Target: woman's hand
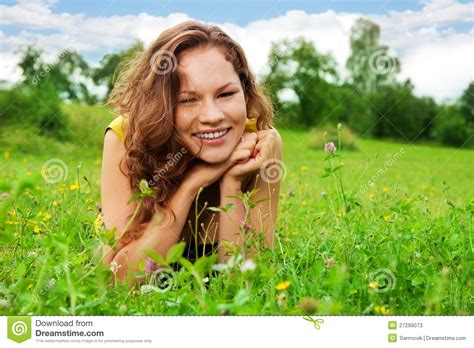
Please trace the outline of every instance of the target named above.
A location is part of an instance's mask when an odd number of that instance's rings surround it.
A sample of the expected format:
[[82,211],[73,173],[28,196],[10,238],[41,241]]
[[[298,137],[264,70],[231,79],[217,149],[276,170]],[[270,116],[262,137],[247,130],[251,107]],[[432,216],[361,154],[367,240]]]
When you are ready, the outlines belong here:
[[189,180],[197,187],[207,187],[218,180],[232,167],[238,163],[242,163],[248,161],[252,154],[256,146],[257,140],[257,133],[244,133],[242,139],[236,146],[232,154],[228,160],[222,163],[214,164],[200,163],[193,167],[188,174],[185,180]]
[[[241,183],[244,177],[261,169],[264,165],[266,161],[276,158],[275,155],[281,146],[281,140],[279,135],[275,129],[270,129],[268,130],[262,130],[255,133],[245,133],[243,136],[257,140],[255,146],[252,150],[251,155],[245,160],[243,160],[233,165],[223,176],[221,180],[224,181],[237,182]],[[238,145],[236,149],[237,151]]]

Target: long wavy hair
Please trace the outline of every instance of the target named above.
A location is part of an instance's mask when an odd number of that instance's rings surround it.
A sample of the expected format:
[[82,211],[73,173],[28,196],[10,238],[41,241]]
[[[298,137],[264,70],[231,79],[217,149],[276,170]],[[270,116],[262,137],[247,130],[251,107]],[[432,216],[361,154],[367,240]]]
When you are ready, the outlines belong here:
[[[125,141],[126,154],[123,160],[126,167],[130,185],[132,192],[139,192],[139,184],[142,179],[146,179],[153,190],[154,196],[145,197],[128,229],[121,237],[119,248],[140,237],[156,212],[169,210],[168,202],[170,197],[181,183],[187,170],[193,166],[197,158],[188,151],[180,140],[174,125],[175,107],[182,79],[177,72],[177,60],[181,53],[199,47],[216,47],[222,51],[227,61],[231,62],[238,76],[247,99],[247,117],[256,119],[258,130],[269,129],[272,123],[273,113],[272,106],[263,89],[255,83],[255,79],[249,68],[244,52],[240,45],[217,26],[206,25],[196,21],[186,21],[162,32],[156,40],[144,51],[139,53],[121,66],[118,78],[110,95],[108,103],[120,115],[124,116],[126,124]],[[170,214],[175,218],[174,212]]]

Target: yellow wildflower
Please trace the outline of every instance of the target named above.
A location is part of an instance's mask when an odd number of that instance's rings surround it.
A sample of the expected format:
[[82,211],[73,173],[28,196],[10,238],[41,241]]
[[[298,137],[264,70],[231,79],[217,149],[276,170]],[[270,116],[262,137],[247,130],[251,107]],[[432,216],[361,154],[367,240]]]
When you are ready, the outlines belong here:
[[285,305],[285,293],[279,293],[281,294],[277,294],[276,297],[278,305],[281,306]]
[[369,287],[373,289],[377,289],[378,285],[377,281],[373,281],[369,283]]
[[385,188],[384,186],[383,191],[385,193],[389,192],[389,190],[386,186]]
[[14,221],[8,220],[5,222],[10,225],[13,225],[14,223]]
[[375,196],[372,192],[369,196],[370,200],[374,200],[375,198]]
[[34,228],[34,232],[37,233],[42,233],[42,229],[41,228],[39,225],[35,224]]
[[27,173],[27,176],[31,176],[32,174],[29,170]]
[[9,160],[10,158],[10,153],[7,151],[5,151],[3,155],[4,160]]
[[386,222],[390,220],[390,216],[386,215],[388,216],[384,216],[383,218],[385,222]]
[[103,224],[103,216],[100,212],[95,220],[93,228],[95,234],[98,235],[100,231]]
[[70,186],[70,190],[73,191],[75,191],[79,189],[79,186],[77,182],[76,182]]
[[289,281],[284,281],[282,282],[275,287],[277,290],[282,291],[286,290],[291,284],[291,282]]
[[57,206],[58,204],[58,203],[55,199],[52,203],[52,206]]
[[306,173],[308,169],[309,168],[305,165],[302,165],[300,169],[302,173]]
[[383,306],[375,306],[374,309],[374,311],[376,314],[389,315],[390,313],[389,309],[387,309]]
[[43,221],[49,221],[51,219],[52,215],[50,213],[46,212],[43,216]]

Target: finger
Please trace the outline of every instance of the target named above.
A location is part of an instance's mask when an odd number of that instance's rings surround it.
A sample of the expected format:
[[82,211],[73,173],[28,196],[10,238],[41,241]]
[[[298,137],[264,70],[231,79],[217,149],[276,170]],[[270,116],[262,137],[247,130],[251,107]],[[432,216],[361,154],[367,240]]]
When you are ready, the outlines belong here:
[[256,139],[248,139],[242,142],[238,143],[235,149],[235,151],[241,149],[246,149],[253,150],[256,144]]
[[258,137],[257,134],[258,133],[249,133],[247,132],[242,135],[241,140],[242,142],[247,140],[250,139],[254,139],[256,141]]
[[259,137],[258,136],[257,143],[259,143],[265,141],[269,142],[270,143],[274,143],[276,138],[275,139],[275,135],[272,133],[266,133],[266,134]]
[[231,162],[233,163],[245,161],[249,159],[251,155],[251,151],[248,149],[241,149],[234,151],[234,152],[231,158]]
[[259,150],[260,151],[265,144],[269,144],[269,141],[265,139],[266,140],[264,140],[257,142],[256,146],[255,146],[257,150]]
[[255,146],[252,152],[252,153],[251,157],[254,158],[258,155],[259,151],[256,147],[257,146]]
[[268,136],[273,134],[274,130],[272,129],[265,129],[267,130],[262,130],[257,132],[257,139],[258,141],[262,140]]
[[265,141],[264,143],[263,141],[259,154],[260,155],[259,159],[262,165],[266,160],[268,160],[270,159],[271,149],[271,145],[270,143]]
[[239,170],[242,175],[250,174],[259,170],[259,162],[254,158],[250,158],[249,160],[241,164],[239,164]]

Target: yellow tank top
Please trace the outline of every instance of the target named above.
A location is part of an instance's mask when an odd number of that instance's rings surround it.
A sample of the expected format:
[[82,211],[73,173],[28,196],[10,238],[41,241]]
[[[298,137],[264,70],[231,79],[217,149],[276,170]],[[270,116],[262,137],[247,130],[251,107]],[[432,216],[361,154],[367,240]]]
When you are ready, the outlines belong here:
[[[111,128],[117,136],[118,136],[122,143],[124,143],[124,139],[125,135],[124,134],[128,123],[128,119],[123,117],[124,116],[118,116],[107,126],[106,131]],[[245,132],[257,132],[257,130],[256,119],[248,119],[247,117],[246,122]]]

